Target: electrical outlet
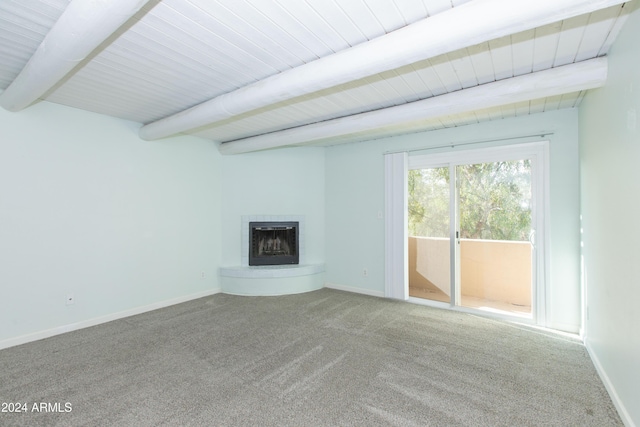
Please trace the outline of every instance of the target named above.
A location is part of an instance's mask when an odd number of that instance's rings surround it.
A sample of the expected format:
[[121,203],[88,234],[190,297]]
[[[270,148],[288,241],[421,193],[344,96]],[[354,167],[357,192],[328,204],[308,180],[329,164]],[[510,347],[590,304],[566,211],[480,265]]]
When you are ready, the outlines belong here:
[[73,305],[75,302],[75,297],[73,293],[68,293],[66,297],[66,305]]
[[201,272],[201,279],[205,279],[206,277],[205,272]]
[[367,277],[368,275],[368,271],[365,267],[363,270],[363,273],[362,273],[364,277]]

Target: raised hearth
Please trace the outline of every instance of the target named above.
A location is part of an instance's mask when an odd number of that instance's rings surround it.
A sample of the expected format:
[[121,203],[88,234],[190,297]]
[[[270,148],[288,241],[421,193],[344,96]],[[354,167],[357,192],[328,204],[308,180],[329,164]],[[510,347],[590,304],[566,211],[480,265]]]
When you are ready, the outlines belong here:
[[[305,219],[303,215],[253,215],[241,217],[241,265],[237,266],[223,267],[219,268],[221,288],[224,293],[252,296],[283,295],[313,291],[324,287],[324,264],[307,264],[305,250]],[[262,241],[262,251],[272,252],[264,255],[268,257],[276,257],[292,253],[293,245],[298,257],[297,263],[288,263],[277,265],[251,265],[250,256],[251,251],[260,252],[260,241]],[[252,245],[252,223],[257,224],[266,230],[259,230],[257,246]],[[290,233],[286,228],[297,224],[294,241],[290,236],[280,234],[284,232]],[[269,228],[281,228],[278,230],[269,230]]]

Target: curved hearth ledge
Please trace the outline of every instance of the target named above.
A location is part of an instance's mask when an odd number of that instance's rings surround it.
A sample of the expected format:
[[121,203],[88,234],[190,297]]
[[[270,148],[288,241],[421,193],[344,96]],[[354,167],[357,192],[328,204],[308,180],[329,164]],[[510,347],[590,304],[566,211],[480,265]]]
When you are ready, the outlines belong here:
[[222,293],[250,296],[272,296],[302,293],[317,290],[324,287],[324,276],[325,268],[324,264],[309,264],[305,265],[250,266],[236,267],[220,267],[220,271]]

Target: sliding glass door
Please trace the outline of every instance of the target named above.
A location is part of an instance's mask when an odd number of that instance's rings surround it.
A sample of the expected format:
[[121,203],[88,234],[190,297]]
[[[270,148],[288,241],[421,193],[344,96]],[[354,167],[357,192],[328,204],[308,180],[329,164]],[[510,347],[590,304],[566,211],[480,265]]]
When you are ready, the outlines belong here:
[[533,231],[532,193],[531,182],[531,158],[507,161],[498,161],[456,166],[458,200],[459,236],[457,243],[459,255],[460,306],[531,316],[531,306],[533,278],[531,265],[533,250],[529,237]]
[[540,212],[543,186],[543,144],[528,144],[524,146],[410,157],[407,179],[408,255],[408,296],[468,309],[487,311],[507,316],[532,318],[543,289],[538,286],[538,272],[541,265],[536,235],[543,225]]
[[408,170],[408,228],[408,250],[409,296],[450,303],[451,299],[450,250],[450,199],[449,166],[414,169]]

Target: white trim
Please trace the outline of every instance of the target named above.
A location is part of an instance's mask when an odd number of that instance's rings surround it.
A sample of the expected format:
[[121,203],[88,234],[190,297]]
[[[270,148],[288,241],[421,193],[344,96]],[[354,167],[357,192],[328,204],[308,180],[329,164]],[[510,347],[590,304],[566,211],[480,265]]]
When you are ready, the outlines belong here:
[[383,291],[379,291],[367,289],[356,287],[348,286],[332,283],[325,283],[324,286],[326,288],[338,290],[353,293],[366,295],[383,298],[385,297],[385,293]]
[[536,199],[543,204],[537,211],[538,213],[536,233],[544,238],[538,239],[537,258],[537,278],[538,284],[536,291],[538,300],[535,316],[536,323],[540,326],[549,327],[549,322],[548,307],[550,307],[550,294],[549,287],[551,286],[550,259],[550,253],[549,246],[551,239],[549,222],[551,206],[550,195],[550,159],[549,140],[540,141],[542,152],[539,154],[538,165],[541,161],[543,166],[539,172],[541,174],[542,186],[537,191]]
[[407,224],[408,219],[407,208],[407,173],[408,157],[407,153],[384,154],[385,175],[385,297],[404,300],[408,299],[408,247]]
[[452,308],[460,306],[462,298],[461,291],[461,274],[460,247],[459,249],[460,240],[456,235],[460,229],[459,206],[460,202],[459,191],[455,166],[448,163],[446,166],[449,172],[449,249],[450,271],[450,287],[449,292],[450,300],[449,304]]
[[584,343],[588,353],[600,378],[604,385],[625,426],[630,427],[637,427],[630,415],[622,401],[620,399],[612,382],[609,378],[596,353],[591,346],[587,337]]
[[11,347],[59,335],[65,333],[90,327],[116,320],[163,308],[216,294],[221,293],[221,288],[214,288],[209,290],[150,304],[82,321],[75,323],[68,324],[45,330],[0,341],[0,350]]

